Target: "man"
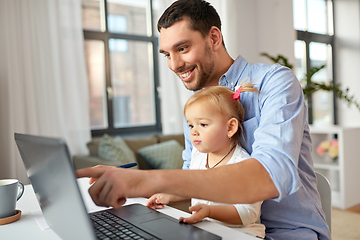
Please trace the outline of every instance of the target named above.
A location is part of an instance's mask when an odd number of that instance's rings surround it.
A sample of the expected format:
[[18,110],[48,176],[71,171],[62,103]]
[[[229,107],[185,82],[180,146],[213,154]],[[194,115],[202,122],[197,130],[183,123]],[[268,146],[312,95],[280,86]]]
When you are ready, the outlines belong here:
[[[321,206],[320,199],[316,189],[316,182],[311,155],[311,142],[307,120],[307,110],[300,85],[292,71],[279,65],[250,64],[240,56],[234,61],[227,52],[222,38],[220,18],[213,7],[203,0],[180,0],[173,3],[163,14],[157,23],[160,34],[160,52],[167,57],[169,68],[177,74],[189,90],[198,90],[209,85],[223,85],[233,90],[242,80],[247,78],[259,88],[261,94],[242,93],[240,99],[245,109],[244,134],[240,140],[242,145],[251,155],[251,159],[238,163],[204,171],[199,170],[159,170],[147,171],[116,169],[111,167],[100,166],[77,171],[78,177],[92,177],[92,182],[96,181],[89,191],[95,203],[99,205],[120,207],[127,197],[147,196],[160,192],[227,203],[252,203],[263,200],[261,221],[266,227],[266,239],[330,239],[330,235]],[[189,168],[192,145],[190,141],[188,126],[184,126],[186,145],[183,155],[185,169]]]

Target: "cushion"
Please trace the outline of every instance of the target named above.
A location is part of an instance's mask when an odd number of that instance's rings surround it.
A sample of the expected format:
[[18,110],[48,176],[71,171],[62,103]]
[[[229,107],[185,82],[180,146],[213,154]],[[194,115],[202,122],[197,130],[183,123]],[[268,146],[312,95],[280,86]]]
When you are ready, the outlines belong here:
[[149,163],[150,166],[156,169],[178,169],[182,168],[183,162],[182,156],[182,152],[184,148],[175,140],[170,140],[161,143],[148,146],[141,148],[137,152],[145,161]]
[[135,153],[137,152],[137,150],[146,146],[152,145],[158,143],[157,138],[153,136],[155,135],[149,135],[151,136],[130,137],[124,138],[124,140],[127,146]]
[[157,134],[157,136],[159,143],[171,140],[175,140],[179,142],[184,148],[185,146],[185,142],[184,135],[182,134],[175,134],[167,135]]
[[[136,163],[136,158],[134,154],[131,150],[126,144],[124,140],[119,136],[115,138],[110,137],[110,136],[106,134],[100,139],[99,143],[98,154],[100,158],[109,160],[110,161],[115,161],[119,163],[119,165],[122,165],[130,163]],[[138,168],[137,166],[133,168]]]
[[87,143],[87,146],[89,151],[89,155],[92,156],[98,156],[98,150],[99,146],[100,138],[96,139],[94,139]]
[[124,140],[129,148],[134,152],[138,165],[139,169],[152,169],[152,168],[137,152],[138,149],[148,146],[158,143],[157,138],[153,135],[149,135],[151,136],[146,136],[130,137],[124,138]]

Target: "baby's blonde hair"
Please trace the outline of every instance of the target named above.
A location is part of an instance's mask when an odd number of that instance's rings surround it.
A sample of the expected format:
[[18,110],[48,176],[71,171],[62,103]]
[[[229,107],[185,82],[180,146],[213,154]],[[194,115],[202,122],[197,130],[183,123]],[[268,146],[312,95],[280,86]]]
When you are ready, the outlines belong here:
[[[184,107],[184,115],[189,107],[193,104],[201,101],[202,103],[204,102],[217,109],[225,118],[229,119],[233,118],[237,119],[239,127],[237,131],[232,138],[233,142],[237,144],[242,133],[242,125],[244,118],[244,109],[242,105],[238,99],[234,99],[234,92],[228,88],[223,86],[210,86],[202,89],[196,92],[189,98]],[[241,88],[237,91],[243,92],[247,91],[254,92],[259,92],[250,81],[243,84],[244,80],[239,84]]]

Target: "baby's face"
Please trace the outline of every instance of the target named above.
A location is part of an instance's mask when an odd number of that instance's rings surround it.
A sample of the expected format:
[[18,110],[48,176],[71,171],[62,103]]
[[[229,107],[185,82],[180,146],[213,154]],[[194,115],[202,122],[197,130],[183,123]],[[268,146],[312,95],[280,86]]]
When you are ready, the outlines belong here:
[[186,109],[185,115],[188,124],[190,128],[190,138],[194,146],[201,152],[208,153],[217,151],[223,148],[223,144],[229,141],[228,134],[227,136],[228,130],[227,124],[228,120],[224,116],[218,109],[203,101],[193,103]]

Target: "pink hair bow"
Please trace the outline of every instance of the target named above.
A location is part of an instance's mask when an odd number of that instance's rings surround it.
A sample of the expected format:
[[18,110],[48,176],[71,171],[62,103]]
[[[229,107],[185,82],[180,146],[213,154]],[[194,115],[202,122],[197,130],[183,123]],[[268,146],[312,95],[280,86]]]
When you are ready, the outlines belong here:
[[242,88],[243,87],[239,86],[235,88],[235,91],[233,95],[233,99],[240,99],[240,95]]

